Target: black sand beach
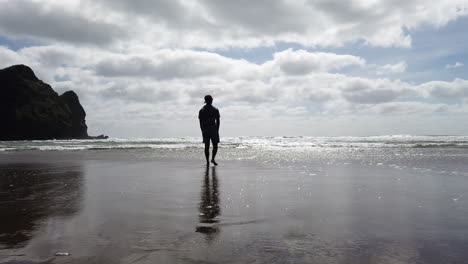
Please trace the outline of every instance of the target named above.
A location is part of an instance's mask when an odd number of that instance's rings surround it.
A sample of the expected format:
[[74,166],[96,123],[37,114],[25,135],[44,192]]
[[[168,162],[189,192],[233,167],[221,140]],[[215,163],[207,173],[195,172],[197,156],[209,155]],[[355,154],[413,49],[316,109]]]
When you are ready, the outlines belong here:
[[[184,150],[142,150],[28,151],[0,153],[0,263],[358,263],[465,263],[468,258],[468,199],[467,156],[464,150],[457,150],[446,157],[424,155],[417,159],[416,151],[407,157],[394,155],[394,160],[378,162],[378,157],[371,161],[365,153],[350,155],[341,153],[338,158],[324,159],[313,153],[301,154],[302,159],[280,159],[266,158],[236,159],[228,153],[220,151],[220,166],[205,168],[203,158],[195,158],[198,149],[191,155],[180,155]],[[65,252],[68,256],[56,256]]]

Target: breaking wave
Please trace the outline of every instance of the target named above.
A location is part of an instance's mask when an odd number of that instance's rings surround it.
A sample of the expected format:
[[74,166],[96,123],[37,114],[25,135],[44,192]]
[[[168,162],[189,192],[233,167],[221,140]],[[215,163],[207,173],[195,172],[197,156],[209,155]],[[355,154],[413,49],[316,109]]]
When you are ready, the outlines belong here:
[[[227,137],[223,138],[219,148],[244,149],[283,149],[338,148],[468,148],[468,136],[421,136],[399,135],[389,135],[387,136],[347,137],[305,137],[301,136],[293,137],[289,136],[275,137]],[[180,149],[203,148],[200,137],[182,137],[180,138],[112,138],[105,140],[48,140],[40,141],[36,140],[32,141],[0,141],[0,151],[16,151],[29,150],[52,151],[61,151],[123,149]]]

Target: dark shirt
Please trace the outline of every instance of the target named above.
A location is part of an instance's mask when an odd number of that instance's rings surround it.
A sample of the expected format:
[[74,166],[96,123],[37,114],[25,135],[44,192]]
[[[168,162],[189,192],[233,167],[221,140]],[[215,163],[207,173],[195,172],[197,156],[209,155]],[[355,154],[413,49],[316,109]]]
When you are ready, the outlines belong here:
[[207,104],[201,109],[200,109],[198,118],[200,119],[200,122],[202,130],[203,130],[216,127],[216,123],[215,120],[219,118],[220,118],[219,110],[215,107]]

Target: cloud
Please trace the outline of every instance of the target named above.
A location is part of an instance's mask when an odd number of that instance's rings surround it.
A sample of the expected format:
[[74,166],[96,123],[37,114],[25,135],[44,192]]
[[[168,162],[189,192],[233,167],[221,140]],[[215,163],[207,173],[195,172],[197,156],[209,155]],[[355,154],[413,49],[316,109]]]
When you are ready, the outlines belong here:
[[279,66],[280,70],[286,74],[293,75],[302,75],[314,72],[326,72],[332,70],[337,70],[350,65],[365,65],[365,60],[356,56],[346,55],[339,55],[332,53],[314,52],[314,53],[303,50],[293,51],[291,48],[284,51],[275,53],[273,56],[275,63]]
[[19,55],[15,52],[11,50],[6,47],[0,46],[0,68],[5,68],[12,65],[13,64],[24,64],[25,62],[21,60]]
[[377,67],[376,75],[387,75],[391,74],[402,73],[406,71],[407,67],[407,63],[405,61],[401,61],[395,64],[388,64],[381,66]]
[[[307,23],[307,12],[310,11],[307,4],[282,1],[274,1],[262,0],[256,1],[242,0],[234,2],[230,1],[205,0],[200,2],[209,12],[213,17],[215,22],[227,26],[229,30],[235,28],[247,35],[254,33],[262,32],[262,35],[274,35],[280,32],[287,32],[306,33],[308,28]],[[258,22],[263,21],[263,23]]]
[[406,29],[413,29],[425,24],[440,26],[445,24],[459,16],[466,15],[466,4],[463,0],[459,1],[439,1],[431,5],[427,5],[421,0],[412,0],[403,2],[373,1],[352,1],[326,0],[304,1],[265,1],[249,1],[233,3],[227,0],[207,0],[201,2],[216,23],[226,29],[228,33],[233,32],[246,38],[256,36],[259,42],[267,43],[275,40],[299,43],[306,46],[340,46],[346,43],[362,40],[371,45],[387,47],[392,46],[407,47],[411,46],[411,37]]
[[419,88],[425,92],[426,97],[438,98],[447,99],[457,100],[468,97],[468,81],[463,79],[458,79],[458,78],[451,82],[437,81],[433,81],[429,82],[419,85]]
[[103,54],[99,56],[100,60],[92,67],[98,75],[111,78],[126,77],[136,77],[147,78],[161,81],[165,80],[205,78],[209,77],[232,81],[243,80],[261,80],[278,75],[284,75],[299,76],[313,73],[337,70],[353,65],[365,65],[365,60],[359,57],[348,55],[341,55],[333,53],[309,52],[302,50],[294,51],[290,49],[273,54],[273,59],[261,64],[257,64],[242,60],[224,57],[215,53],[201,51],[185,50],[161,49],[156,51],[150,51],[146,54],[136,55],[114,54]]
[[133,1],[115,0],[73,0],[67,1],[45,0],[41,1],[25,0],[1,0],[0,21],[0,32],[12,36],[70,43],[77,45],[92,45],[123,50],[137,44],[160,48],[200,48],[211,49],[231,47],[247,47],[270,46],[278,42],[295,43],[310,47],[335,47],[357,42],[362,42],[372,46],[389,47],[411,47],[411,31],[424,26],[440,27],[468,13],[465,0],[443,0],[428,4],[422,0],[394,1],[357,1],[319,0],[289,1],[285,0],[271,1],[261,0],[257,1],[203,0],[186,1],[174,0],[143,0]]
[[344,98],[353,103],[360,104],[375,104],[393,101],[400,97],[406,97],[413,94],[413,90],[406,84],[398,81],[391,81],[384,79],[377,79],[375,80],[359,78],[348,78],[342,87],[342,94]]
[[130,21],[134,21],[133,17],[137,17],[139,19],[143,19],[145,23],[160,25],[171,29],[172,30],[179,30],[183,31],[187,28],[192,28],[198,26],[210,26],[202,14],[203,11],[196,1],[164,0],[140,0],[136,1],[116,0],[101,0],[97,1],[93,0],[91,1],[84,1],[91,7],[96,8],[99,10],[113,10],[125,17],[129,18]]
[[50,1],[38,1],[16,0],[12,1],[4,0],[0,2],[2,7],[0,10],[0,32],[11,36],[31,38],[43,40],[47,40],[60,41],[77,44],[107,45],[126,35],[126,31],[120,27],[117,23],[106,22],[98,19],[98,17],[88,17],[79,9],[71,10],[62,5],[58,5]]
[[440,103],[435,104],[431,103],[415,102],[387,102],[389,103],[378,104],[366,109],[366,113],[369,113],[381,115],[402,115],[425,114],[429,114],[440,113],[448,111],[448,106],[444,104]]
[[464,66],[464,64],[460,62],[456,62],[455,64],[447,64],[445,67],[445,69],[452,69],[462,67]]
[[[247,76],[252,72],[258,71],[258,67],[245,61],[236,61],[213,53],[192,51],[188,50],[176,50],[163,49],[143,55],[113,55],[105,57],[98,63],[94,67],[98,75],[109,77],[116,77],[135,76],[151,78],[159,80],[178,79],[198,78],[206,76],[213,76],[222,74],[226,76],[228,75],[232,78],[239,78],[243,76]],[[234,64],[243,64],[245,67],[234,67]]]
[[119,99],[125,101],[147,103],[155,104],[167,101],[176,101],[178,94],[177,90],[159,86],[137,82],[129,82],[123,81],[118,83],[114,83],[107,88],[100,91],[100,95],[104,98],[109,99]]

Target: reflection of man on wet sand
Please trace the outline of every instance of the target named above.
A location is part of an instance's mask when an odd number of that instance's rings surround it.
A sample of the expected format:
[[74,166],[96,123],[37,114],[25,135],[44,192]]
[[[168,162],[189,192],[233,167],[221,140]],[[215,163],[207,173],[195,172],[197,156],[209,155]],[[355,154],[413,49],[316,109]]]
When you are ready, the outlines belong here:
[[218,181],[216,173],[216,168],[212,166],[211,182],[210,180],[209,171],[209,167],[207,167],[205,172],[203,184],[201,194],[201,198],[199,208],[199,220],[200,224],[197,226],[196,231],[197,232],[203,233],[208,235],[207,239],[212,239],[212,234],[219,232],[219,229],[217,225],[219,221],[218,217],[220,213],[219,195],[218,186]]
[[213,144],[213,150],[211,162],[215,165],[217,165],[215,158],[218,149],[219,137],[220,117],[219,110],[215,107],[212,104],[213,99],[211,95],[207,95],[204,97],[205,101],[205,105],[199,112],[199,120],[203,138],[203,142],[205,143],[205,154],[207,167],[209,164],[209,155],[210,139]]

